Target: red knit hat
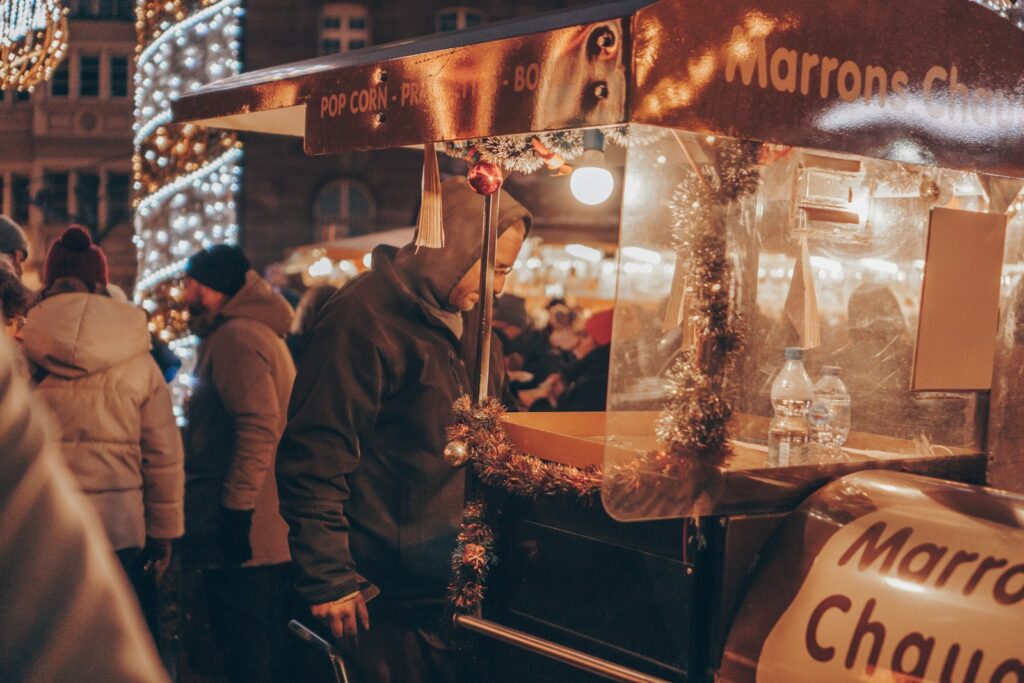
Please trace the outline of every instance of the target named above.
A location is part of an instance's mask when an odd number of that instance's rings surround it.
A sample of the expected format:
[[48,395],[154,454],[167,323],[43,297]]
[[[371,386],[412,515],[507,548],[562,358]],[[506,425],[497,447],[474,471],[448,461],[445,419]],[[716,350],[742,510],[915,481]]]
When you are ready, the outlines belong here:
[[585,327],[588,334],[600,347],[610,343],[612,336],[613,308],[594,313],[587,321]]
[[44,273],[44,286],[49,287],[57,280],[63,277],[74,277],[84,281],[92,290],[98,285],[106,285],[108,281],[108,265],[103,251],[93,243],[89,234],[82,226],[72,225],[66,229],[60,238],[51,245],[46,258]]

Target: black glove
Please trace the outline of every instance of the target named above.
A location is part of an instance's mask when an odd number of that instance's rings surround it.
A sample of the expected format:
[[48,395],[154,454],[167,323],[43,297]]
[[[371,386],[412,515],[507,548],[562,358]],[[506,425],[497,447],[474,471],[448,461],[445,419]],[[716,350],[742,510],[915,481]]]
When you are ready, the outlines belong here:
[[155,583],[160,583],[170,564],[172,555],[172,541],[168,539],[155,539],[147,536],[146,545],[140,558],[143,572],[153,576]]
[[254,510],[238,510],[222,507],[220,513],[218,528],[218,540],[222,553],[227,564],[238,565],[252,559],[252,551],[249,538]]

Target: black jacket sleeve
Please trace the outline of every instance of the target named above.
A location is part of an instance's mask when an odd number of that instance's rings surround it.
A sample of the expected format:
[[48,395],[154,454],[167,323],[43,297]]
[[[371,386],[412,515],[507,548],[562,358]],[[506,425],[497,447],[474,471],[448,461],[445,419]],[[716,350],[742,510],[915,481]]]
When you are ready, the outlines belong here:
[[289,420],[277,453],[276,468],[281,513],[289,526],[289,546],[297,572],[296,589],[309,604],[316,604],[335,600],[357,590],[356,568],[348,544],[349,523],[342,510],[350,494],[346,477],[356,469],[360,456],[360,434],[375,423],[384,391],[385,369],[381,355],[375,345],[358,332],[325,324],[312,332],[304,351],[289,406]]

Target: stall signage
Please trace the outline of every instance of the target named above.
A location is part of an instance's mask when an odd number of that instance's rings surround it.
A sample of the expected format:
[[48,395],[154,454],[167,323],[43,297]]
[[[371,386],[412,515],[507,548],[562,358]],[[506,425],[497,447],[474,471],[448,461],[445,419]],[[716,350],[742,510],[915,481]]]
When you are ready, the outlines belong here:
[[835,533],[822,547],[797,594],[768,635],[756,667],[757,683],[810,683],[869,680],[1016,683],[1024,680],[1024,551],[1019,542],[1019,532],[986,520],[967,516],[922,498],[919,506],[890,508],[858,518]]
[[931,118],[987,126],[1019,125],[1024,119],[1024,100],[1019,94],[968,85],[961,81],[961,72],[957,65],[935,65],[915,74],[913,84],[909,74],[902,69],[870,64],[780,46],[771,51],[766,37],[744,26],[734,26],[726,51],[724,74],[725,81],[749,87],[771,88],[777,92],[827,100],[839,100],[850,103],[862,102],[867,106],[904,112],[914,105],[913,93],[918,93],[921,110]]
[[623,19],[616,19],[375,63],[329,73],[318,80],[306,111],[306,152],[319,154],[356,149],[372,149],[439,141],[619,123],[626,119],[628,43]]
[[756,3],[735,0],[707,3],[696,0],[667,0],[637,12],[633,121],[778,143],[856,153],[864,156],[1020,176],[1024,171],[1024,33],[989,10],[967,0],[828,0],[762,0]]

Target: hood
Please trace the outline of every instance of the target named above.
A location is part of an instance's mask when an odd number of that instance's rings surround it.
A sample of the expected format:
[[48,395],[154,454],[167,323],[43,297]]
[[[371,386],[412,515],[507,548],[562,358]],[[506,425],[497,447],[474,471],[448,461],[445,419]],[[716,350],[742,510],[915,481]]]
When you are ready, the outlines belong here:
[[271,328],[276,335],[283,338],[287,335],[291,328],[294,312],[290,304],[265,280],[255,270],[249,270],[246,275],[246,284],[224,305],[219,317],[223,319],[246,318],[260,322]]
[[68,378],[82,377],[104,371],[150,349],[150,338],[145,313],[140,309],[128,303],[115,300],[105,295],[86,293],[68,293],[53,296],[44,300],[29,311],[23,333],[23,347],[26,355],[31,361],[57,376]]
[[[480,257],[482,242],[482,229],[484,197],[476,193],[462,176],[446,180],[442,185],[443,221],[445,237],[445,247],[437,249],[425,248],[416,249],[414,242],[400,248],[394,260],[394,267],[414,294],[429,309],[453,313],[447,304],[449,295],[461,279]],[[532,223],[532,216],[526,208],[502,189],[500,193],[497,232],[499,236],[519,220],[524,220],[528,234]]]

